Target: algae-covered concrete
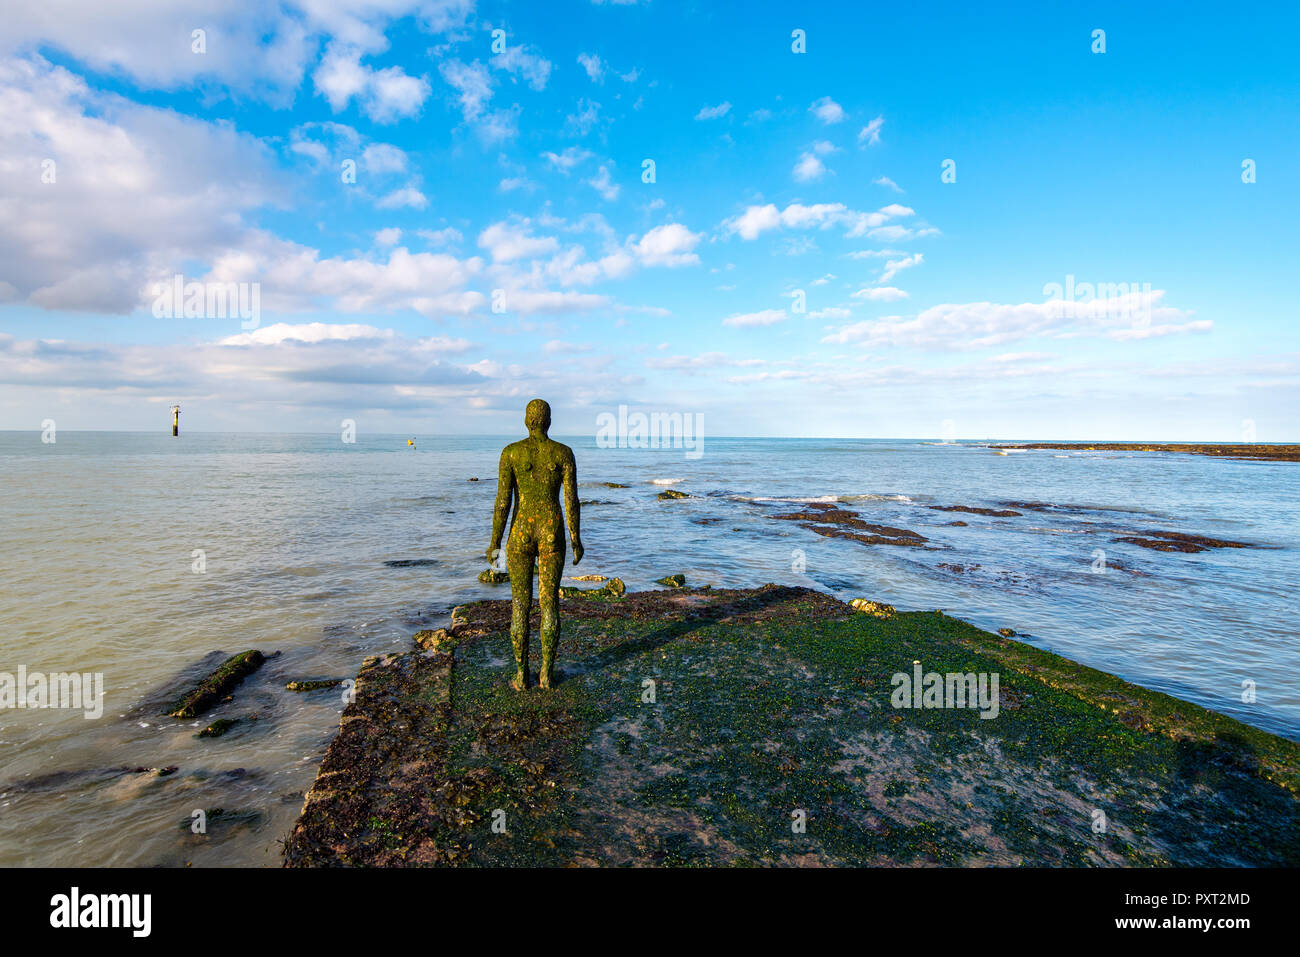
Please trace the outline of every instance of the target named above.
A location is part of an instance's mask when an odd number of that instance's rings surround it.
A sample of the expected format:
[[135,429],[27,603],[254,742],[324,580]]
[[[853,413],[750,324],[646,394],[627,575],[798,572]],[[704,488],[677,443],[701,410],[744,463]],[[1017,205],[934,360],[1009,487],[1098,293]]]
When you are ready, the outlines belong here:
[[[553,691],[512,692],[509,601],[486,601],[457,609],[450,629],[418,651],[368,660],[284,852],[288,866],[531,865],[1295,865],[1300,862],[1300,745],[935,612],[864,613],[816,591],[771,585],[749,590],[676,589],[564,600],[560,685]],[[894,707],[923,701],[900,693],[898,676],[917,672],[997,677],[996,708]]]

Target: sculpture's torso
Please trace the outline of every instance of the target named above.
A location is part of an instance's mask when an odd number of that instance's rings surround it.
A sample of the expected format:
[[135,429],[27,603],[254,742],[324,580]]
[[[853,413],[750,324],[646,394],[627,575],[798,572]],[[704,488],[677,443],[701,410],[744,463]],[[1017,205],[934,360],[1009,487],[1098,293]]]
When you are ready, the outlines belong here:
[[504,451],[514,473],[517,493],[510,525],[509,540],[511,545],[535,545],[539,551],[555,551],[564,549],[564,524],[559,498],[566,461],[573,455],[568,447],[548,438],[531,437],[511,444]]

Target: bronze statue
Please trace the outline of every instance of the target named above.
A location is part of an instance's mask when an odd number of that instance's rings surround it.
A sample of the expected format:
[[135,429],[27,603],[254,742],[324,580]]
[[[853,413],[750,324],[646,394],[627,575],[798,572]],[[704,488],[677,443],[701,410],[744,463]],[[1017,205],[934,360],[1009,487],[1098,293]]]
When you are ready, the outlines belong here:
[[518,691],[531,685],[528,657],[534,562],[538,565],[542,655],[538,685],[547,690],[554,684],[554,660],[559,637],[558,599],[565,554],[559,491],[564,489],[564,515],[573,549],[573,565],[578,565],[584,553],[580,537],[575,458],[570,448],[549,438],[550,407],[543,399],[529,401],[524,417],[529,437],[509,445],[501,453],[491,541],[486,557],[496,563],[506,519],[514,502],[506,554],[512,594],[512,616],[511,635],[518,672],[509,685]]

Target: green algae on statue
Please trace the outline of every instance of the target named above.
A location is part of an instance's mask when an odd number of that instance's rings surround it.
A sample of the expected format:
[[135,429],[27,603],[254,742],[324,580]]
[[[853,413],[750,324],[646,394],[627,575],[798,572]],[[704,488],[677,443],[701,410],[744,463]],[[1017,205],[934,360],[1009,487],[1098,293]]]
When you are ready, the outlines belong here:
[[[528,658],[534,563],[539,573],[538,596],[541,612],[541,664],[538,684],[548,690],[554,683],[554,662],[560,631],[558,606],[560,585],[565,556],[564,524],[572,544],[574,566],[582,559],[575,460],[572,449],[547,437],[551,419],[549,403],[537,398],[528,403],[524,417],[529,436],[506,447],[501,453],[491,541],[487,553],[488,561],[496,563],[508,515],[511,519],[505,559],[512,590],[511,638],[518,670],[510,686],[521,691],[530,685]],[[564,507],[562,516],[559,500],[561,485],[564,491]]]

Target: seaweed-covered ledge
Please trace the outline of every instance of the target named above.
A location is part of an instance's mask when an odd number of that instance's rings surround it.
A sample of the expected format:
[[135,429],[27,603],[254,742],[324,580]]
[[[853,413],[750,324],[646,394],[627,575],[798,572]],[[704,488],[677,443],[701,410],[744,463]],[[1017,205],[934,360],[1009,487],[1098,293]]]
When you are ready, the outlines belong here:
[[[532,865],[1300,865],[1300,745],[935,612],[863,613],[815,590],[769,585],[748,591],[681,588],[564,600],[561,681],[554,691],[511,692],[510,602],[491,600],[457,608],[449,630],[424,633],[417,651],[368,660],[284,852],[287,866]],[[980,707],[926,707],[897,677],[932,673],[998,677]]]

